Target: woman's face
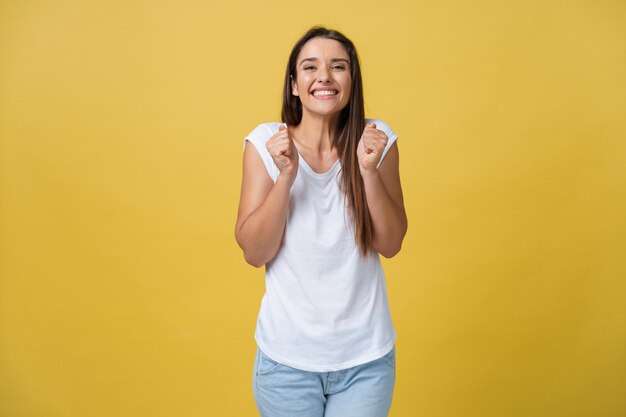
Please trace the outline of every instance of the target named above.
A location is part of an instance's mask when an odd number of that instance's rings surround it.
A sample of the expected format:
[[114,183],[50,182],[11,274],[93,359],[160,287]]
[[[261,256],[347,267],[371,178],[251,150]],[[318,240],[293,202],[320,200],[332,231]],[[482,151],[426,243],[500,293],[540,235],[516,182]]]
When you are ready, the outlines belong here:
[[321,115],[328,115],[339,113],[349,102],[351,91],[351,76],[349,55],[341,43],[332,39],[317,37],[308,41],[303,47],[298,56],[296,64],[296,80],[292,80],[292,94],[300,97],[303,111]]

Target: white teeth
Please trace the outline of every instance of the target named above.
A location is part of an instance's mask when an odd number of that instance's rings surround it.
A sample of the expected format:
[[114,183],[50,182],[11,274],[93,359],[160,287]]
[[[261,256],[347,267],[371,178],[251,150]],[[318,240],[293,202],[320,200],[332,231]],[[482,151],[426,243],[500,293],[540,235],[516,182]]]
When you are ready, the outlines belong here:
[[335,91],[329,91],[325,90],[319,91],[320,90],[316,91],[315,91],[313,95],[316,96],[322,96],[335,95],[338,93]]

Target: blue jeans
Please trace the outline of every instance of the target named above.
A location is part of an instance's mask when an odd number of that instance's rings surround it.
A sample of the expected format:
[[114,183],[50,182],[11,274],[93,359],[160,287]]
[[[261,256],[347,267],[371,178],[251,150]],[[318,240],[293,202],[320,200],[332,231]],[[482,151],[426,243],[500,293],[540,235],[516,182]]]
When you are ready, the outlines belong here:
[[315,372],[299,370],[277,362],[269,358],[257,347],[253,376],[253,392],[257,407],[261,417],[387,417],[391,404],[395,381],[395,345],[392,350],[381,358],[347,369],[331,372]]

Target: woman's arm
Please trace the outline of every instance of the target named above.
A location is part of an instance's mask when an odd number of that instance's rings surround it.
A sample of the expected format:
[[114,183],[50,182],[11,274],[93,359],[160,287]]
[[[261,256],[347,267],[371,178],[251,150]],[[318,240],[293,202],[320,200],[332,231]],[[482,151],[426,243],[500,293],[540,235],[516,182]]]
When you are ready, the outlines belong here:
[[268,174],[257,149],[247,140],[244,152],[242,186],[235,232],[236,241],[243,250],[246,261],[256,267],[261,267],[275,256],[280,246],[286,222],[291,184],[290,180],[281,174],[274,183]]
[[396,140],[391,146],[377,170],[362,171],[367,203],[372,221],[374,233],[373,247],[386,258],[391,258],[400,251],[404,237],[406,233],[408,224],[404,206],[399,171],[399,152]]
[[267,172],[261,156],[255,146],[249,145],[249,140],[245,141],[244,152],[242,187],[237,221],[235,231],[235,236],[239,245],[243,250],[246,261],[255,267],[259,267],[265,264],[275,256],[280,246],[285,228],[289,203],[290,191],[298,172],[299,156],[289,131],[285,125],[280,125],[278,131],[264,144],[279,172],[277,179],[274,183]]

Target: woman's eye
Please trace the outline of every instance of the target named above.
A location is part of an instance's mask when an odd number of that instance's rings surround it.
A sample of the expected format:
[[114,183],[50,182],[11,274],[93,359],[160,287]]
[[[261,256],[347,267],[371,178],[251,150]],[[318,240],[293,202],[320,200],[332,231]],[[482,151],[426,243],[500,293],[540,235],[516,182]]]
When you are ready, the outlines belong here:
[[[338,65],[333,67],[333,69],[345,70],[345,66],[341,65]],[[314,69],[316,68],[313,66],[305,66],[303,70]]]

